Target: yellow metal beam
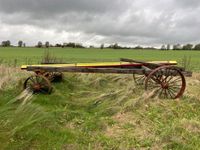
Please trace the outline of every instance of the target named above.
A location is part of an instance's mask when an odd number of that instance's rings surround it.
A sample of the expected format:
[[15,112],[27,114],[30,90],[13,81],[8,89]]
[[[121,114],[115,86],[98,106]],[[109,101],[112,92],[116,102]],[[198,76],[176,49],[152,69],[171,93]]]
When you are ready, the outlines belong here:
[[[111,66],[126,65],[132,64],[134,63],[124,62],[97,62],[95,63],[80,63],[74,64],[76,63],[72,64],[46,64],[30,65],[23,65],[22,64],[21,69],[25,69],[29,66],[47,67],[76,67],[74,66],[81,67],[85,67],[100,66]],[[177,62],[175,61],[152,61],[147,63],[166,64],[164,63],[168,64],[177,64]],[[139,63],[135,63],[133,64],[137,64]]]

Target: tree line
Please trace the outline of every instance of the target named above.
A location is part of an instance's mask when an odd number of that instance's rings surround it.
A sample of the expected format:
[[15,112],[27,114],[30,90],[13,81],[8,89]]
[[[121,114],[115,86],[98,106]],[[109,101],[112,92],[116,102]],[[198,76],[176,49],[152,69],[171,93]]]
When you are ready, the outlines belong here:
[[[43,43],[40,41],[34,46],[38,48],[42,48],[46,47],[44,48],[55,47],[60,47],[64,48],[64,47],[79,48],[86,48],[80,43],[74,43],[72,42],[60,44],[57,44],[53,45],[49,43],[51,42],[45,41],[47,42]],[[11,40],[6,40],[8,41],[2,41],[0,46],[3,47],[13,47],[13,46],[10,41]],[[18,40],[18,45],[16,46],[21,47],[26,47],[26,43],[20,40],[19,42]]]
[[160,49],[163,50],[171,50],[169,49],[176,50],[200,50],[200,44],[192,45],[194,44],[187,44],[183,45],[179,44],[172,45],[172,47],[172,49],[170,44],[169,44],[165,45],[162,45]]
[[[111,49],[152,49],[169,50],[200,50],[200,44],[192,45],[194,44],[187,44],[183,45],[179,44],[172,45],[168,44],[166,45],[162,45],[161,48],[149,47],[143,47],[139,45],[134,47],[122,46],[121,46],[117,43],[113,43],[115,44],[111,44],[108,46],[104,46],[106,45],[102,44],[98,47],[101,49],[106,49],[104,48]],[[43,43],[40,41],[34,46],[40,48],[59,47],[63,48],[67,47],[74,48],[88,48],[84,46],[82,45],[84,44],[72,42],[60,44],[58,43],[54,45],[47,41],[44,43]],[[0,46],[3,47],[11,47],[12,45],[10,41],[11,40],[6,40],[8,41],[2,41]],[[21,40],[19,41],[18,42],[18,47],[26,47],[26,43]],[[92,45],[88,47],[91,48],[95,48]]]

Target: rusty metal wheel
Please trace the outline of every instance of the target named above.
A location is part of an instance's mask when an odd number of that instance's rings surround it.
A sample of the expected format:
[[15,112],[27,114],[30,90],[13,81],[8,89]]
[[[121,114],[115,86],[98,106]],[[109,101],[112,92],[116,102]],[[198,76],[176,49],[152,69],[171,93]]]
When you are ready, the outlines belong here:
[[146,81],[145,82],[145,90],[152,91],[154,91],[156,95],[157,95],[161,98],[167,98],[174,99],[178,98],[182,96],[184,92],[186,87],[186,83],[184,75],[181,72],[181,71],[174,67],[170,66],[161,66],[152,71],[147,77]]
[[140,86],[144,85],[146,77],[146,75],[139,75],[133,74],[133,80],[134,78],[135,85]]
[[47,79],[48,78],[49,81],[54,82],[58,82],[62,81],[63,77],[63,73],[61,72],[48,72],[44,73],[44,75]]
[[34,76],[30,76],[29,79],[28,77],[24,83],[24,89],[26,89],[34,93],[37,93],[50,94],[52,90],[52,87],[50,81],[45,77],[41,75],[32,75]]

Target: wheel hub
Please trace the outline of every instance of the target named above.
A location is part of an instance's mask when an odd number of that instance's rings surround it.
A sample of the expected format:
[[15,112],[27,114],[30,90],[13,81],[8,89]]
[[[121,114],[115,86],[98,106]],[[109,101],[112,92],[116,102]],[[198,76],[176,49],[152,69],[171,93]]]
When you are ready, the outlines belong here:
[[39,84],[34,84],[33,88],[37,91],[39,91],[41,87],[41,85]]
[[169,87],[168,83],[163,83],[162,86],[163,89],[168,89]]

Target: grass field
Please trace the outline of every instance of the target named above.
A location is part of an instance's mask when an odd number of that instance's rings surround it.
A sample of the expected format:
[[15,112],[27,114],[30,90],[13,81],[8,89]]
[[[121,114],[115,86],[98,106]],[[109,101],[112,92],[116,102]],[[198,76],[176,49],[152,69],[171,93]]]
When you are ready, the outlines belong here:
[[[119,61],[119,59],[123,57],[128,58],[130,58],[142,60],[174,60],[178,61],[181,65],[183,60],[186,58],[191,59],[190,68],[195,71],[200,70],[200,51],[170,51],[148,50],[124,50],[102,49],[104,50],[98,49],[87,49],[57,48],[51,48],[50,47],[49,52],[56,57],[62,59],[63,62],[78,62],[111,61]],[[41,60],[41,58],[44,53],[47,49],[41,48],[0,48],[0,62],[10,64],[16,64],[17,62],[17,65],[26,64],[39,63]]]
[[[25,48],[27,49],[0,48],[0,55],[3,64],[0,65],[0,149],[13,150],[25,150],[29,149],[34,150],[86,150],[105,150],[120,150],[147,149],[158,150],[162,149],[191,150],[199,150],[200,144],[200,74],[195,72],[192,78],[187,78],[187,88],[183,97],[177,100],[152,98],[150,93],[145,93],[144,89],[135,85],[131,75],[91,74],[85,74],[69,73],[65,74],[64,82],[58,83],[53,83],[53,93],[50,95],[34,95],[22,90],[24,80],[32,74],[26,71],[22,71],[17,67],[8,67],[4,64],[11,62],[12,59],[17,59],[17,64],[25,63],[27,58],[34,62],[40,62],[45,49]],[[96,61],[115,61],[122,57],[150,60],[177,60],[181,62],[185,55],[192,58],[191,64],[194,70],[200,71],[198,56],[200,56],[200,52],[178,51],[169,51],[165,52],[161,51],[111,50],[79,49],[60,49],[49,49],[57,57],[62,58],[67,61],[79,62]]]

